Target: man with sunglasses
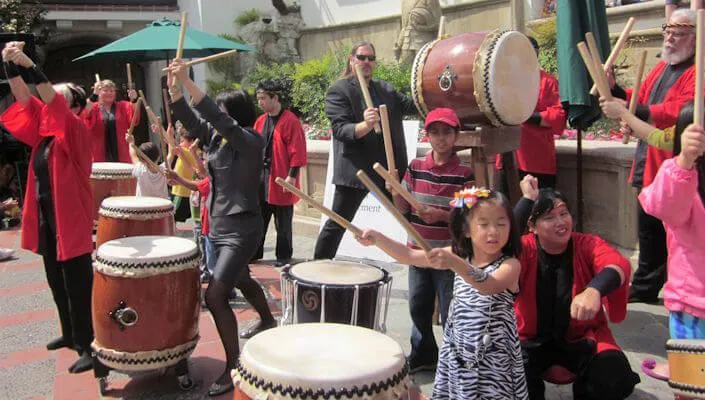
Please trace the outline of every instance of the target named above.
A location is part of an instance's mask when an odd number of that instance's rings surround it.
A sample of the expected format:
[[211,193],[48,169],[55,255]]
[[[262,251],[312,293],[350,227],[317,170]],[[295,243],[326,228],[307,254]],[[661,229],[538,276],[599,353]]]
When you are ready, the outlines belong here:
[[[341,78],[329,88],[325,101],[325,111],[332,124],[334,170],[332,182],[335,186],[332,210],[348,220],[352,220],[368,191],[355,175],[360,168],[366,172],[379,188],[385,188],[384,180],[371,168],[376,161],[387,167],[383,136],[374,132],[374,128],[380,121],[378,107],[383,104],[387,106],[395,161],[398,176],[404,176],[408,163],[401,116],[418,114],[411,98],[396,91],[390,83],[372,78],[376,63],[375,47],[370,43],[362,41],[352,47],[347,66]],[[329,218],[324,225],[315,244],[314,259],[334,259],[345,231],[342,227]],[[360,84],[354,71],[355,65],[360,65],[374,106],[367,109],[361,90]]]
[[[694,11],[689,9],[679,9],[672,12],[667,24],[663,25],[663,46],[661,56],[662,60],[653,68],[643,82],[639,93],[635,94],[630,90],[626,91],[613,83],[612,94],[627,101],[631,95],[638,95],[638,103],[635,114],[641,119],[661,129],[674,125],[681,107],[685,103],[693,99],[695,75],[694,63],[695,45],[695,27],[696,15]],[[638,266],[633,278],[629,298],[630,302],[656,303],[658,299],[658,294],[665,282],[667,253],[665,231],[661,221],[647,214],[637,201],[638,213],[639,259]],[[639,190],[651,184],[662,162],[674,155],[669,151],[664,151],[648,145],[646,141],[639,140],[636,151],[630,179],[633,186]]]

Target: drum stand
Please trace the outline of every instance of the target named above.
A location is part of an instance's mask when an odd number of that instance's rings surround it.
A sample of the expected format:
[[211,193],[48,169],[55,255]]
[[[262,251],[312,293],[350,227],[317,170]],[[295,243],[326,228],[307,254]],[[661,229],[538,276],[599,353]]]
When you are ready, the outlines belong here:
[[[179,388],[184,391],[189,391],[194,387],[194,383],[190,376],[188,368],[188,358],[184,358],[177,363],[176,365],[166,368],[165,371],[171,368],[175,371]],[[111,369],[111,368],[100,362],[94,353],[93,360],[94,377],[98,379],[100,393],[103,397],[109,393],[108,382],[107,378]]]

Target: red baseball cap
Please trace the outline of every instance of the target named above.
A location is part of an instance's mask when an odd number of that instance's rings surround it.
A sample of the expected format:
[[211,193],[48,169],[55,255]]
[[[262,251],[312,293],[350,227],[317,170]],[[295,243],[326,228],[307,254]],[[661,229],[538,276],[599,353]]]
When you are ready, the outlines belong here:
[[424,129],[427,129],[432,123],[437,122],[442,122],[454,128],[459,129],[461,125],[458,117],[454,110],[447,108],[442,108],[434,108],[427,116],[424,125]]

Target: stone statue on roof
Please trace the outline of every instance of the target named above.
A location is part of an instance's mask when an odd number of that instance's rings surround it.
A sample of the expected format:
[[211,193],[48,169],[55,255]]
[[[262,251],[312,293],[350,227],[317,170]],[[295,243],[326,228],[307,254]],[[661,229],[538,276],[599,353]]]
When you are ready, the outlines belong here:
[[428,42],[434,40],[437,36],[442,9],[438,0],[402,0],[401,11],[401,30],[394,46],[395,55],[398,61],[402,63],[411,63],[419,49]]

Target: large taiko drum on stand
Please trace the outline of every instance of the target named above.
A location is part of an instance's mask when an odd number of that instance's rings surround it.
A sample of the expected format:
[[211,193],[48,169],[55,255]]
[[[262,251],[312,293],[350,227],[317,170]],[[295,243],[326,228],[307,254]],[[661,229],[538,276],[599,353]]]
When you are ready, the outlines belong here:
[[408,398],[410,382],[403,350],[393,339],[381,333],[364,328],[347,325],[322,323],[309,323],[296,325],[283,326],[267,330],[255,336],[244,345],[237,367],[233,374],[235,389],[234,400],[255,399],[283,400],[288,399],[363,399],[386,400]]
[[329,322],[362,326],[384,332],[386,328],[386,318],[388,310],[392,279],[388,272],[376,267],[360,263],[328,260],[318,260],[285,267],[281,274],[282,306],[283,313],[282,324],[295,324],[305,322]]
[[99,218],[99,211],[102,201],[106,198],[113,196],[134,196],[136,192],[136,179],[132,174],[134,166],[132,164],[109,162],[97,162],[92,164],[92,170],[90,178],[94,204],[93,211],[93,218],[96,222]]
[[667,341],[666,348],[668,354],[669,374],[669,385],[677,395],[690,399],[705,399],[705,340],[671,339]]
[[152,197],[118,196],[107,198],[103,201],[99,210],[99,217],[96,235],[96,247],[110,240],[131,236],[157,235],[172,236],[175,231],[174,210],[173,203],[167,199]]
[[107,367],[127,371],[140,371],[168,367],[188,357],[194,350],[199,339],[198,328],[200,287],[198,268],[200,257],[195,242],[184,238],[164,236],[135,236],[106,242],[98,248],[94,268],[92,307],[92,316],[95,339],[92,346],[98,360]]
[[495,30],[490,32],[465,33],[445,39],[436,40],[428,43],[419,50],[412,65],[411,86],[413,99],[420,113],[424,116],[434,108],[447,107],[454,109],[464,125],[517,125],[528,119],[534,111],[538,99],[540,78],[538,60],[534,49],[527,37],[520,32]]

